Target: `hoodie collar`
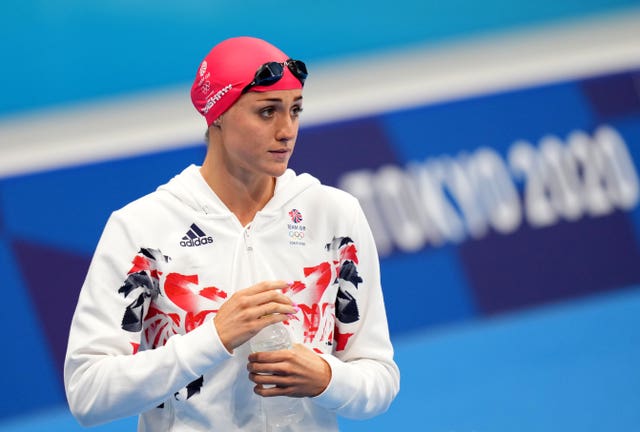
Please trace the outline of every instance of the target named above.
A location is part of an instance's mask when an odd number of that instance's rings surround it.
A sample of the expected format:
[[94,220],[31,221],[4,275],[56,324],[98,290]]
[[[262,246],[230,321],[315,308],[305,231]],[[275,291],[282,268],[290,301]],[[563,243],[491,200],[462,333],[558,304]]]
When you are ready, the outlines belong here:
[[[200,171],[200,166],[190,165],[164,185],[160,186],[157,190],[169,192],[186,205],[197,211],[210,215],[222,217],[230,217],[232,213],[209,186],[204,179]],[[289,201],[313,185],[320,184],[319,180],[312,176],[305,173],[298,175],[291,169],[287,169],[283,175],[277,178],[273,197],[258,214],[268,215],[277,212]]]

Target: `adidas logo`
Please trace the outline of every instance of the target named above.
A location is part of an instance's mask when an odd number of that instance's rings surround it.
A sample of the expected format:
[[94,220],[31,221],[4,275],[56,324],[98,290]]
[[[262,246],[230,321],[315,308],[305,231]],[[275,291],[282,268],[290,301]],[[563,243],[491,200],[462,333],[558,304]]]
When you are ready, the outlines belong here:
[[213,239],[211,236],[207,236],[195,223],[191,225],[189,230],[180,242],[180,246],[185,247],[193,247],[202,246],[208,244],[213,243]]

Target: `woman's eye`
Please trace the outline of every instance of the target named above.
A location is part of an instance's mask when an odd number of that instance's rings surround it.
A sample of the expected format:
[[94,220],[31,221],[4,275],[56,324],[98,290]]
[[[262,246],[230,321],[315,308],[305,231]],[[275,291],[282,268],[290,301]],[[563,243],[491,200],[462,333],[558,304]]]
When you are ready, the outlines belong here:
[[261,110],[260,111],[260,115],[263,117],[267,118],[273,116],[273,115],[275,111],[272,107],[268,107]]
[[298,116],[302,113],[303,109],[302,107],[298,106],[294,107],[293,107],[291,111],[293,116]]

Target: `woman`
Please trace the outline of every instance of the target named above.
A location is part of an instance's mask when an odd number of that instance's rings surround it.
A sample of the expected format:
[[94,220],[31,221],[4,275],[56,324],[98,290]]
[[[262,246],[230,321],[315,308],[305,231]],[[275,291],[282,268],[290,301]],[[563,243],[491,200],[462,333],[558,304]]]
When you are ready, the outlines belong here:
[[[287,167],[297,136],[307,70],[303,62],[291,59],[277,48],[259,39],[239,36],[217,44],[200,64],[191,92],[192,102],[207,121],[208,148],[202,167],[191,166],[152,193],[113,213],[99,242],[80,295],[71,328],[65,366],[65,386],[71,410],[82,424],[93,425],[140,413],[139,431],[266,431],[263,398],[278,396],[301,398],[302,419],[285,430],[337,431],[336,415],[364,419],[385,411],[399,390],[399,375],[388,334],[375,245],[358,201],[344,192],[322,185],[308,174],[297,175]],[[294,342],[293,349],[251,353],[248,341],[262,329],[279,321],[285,324]]]

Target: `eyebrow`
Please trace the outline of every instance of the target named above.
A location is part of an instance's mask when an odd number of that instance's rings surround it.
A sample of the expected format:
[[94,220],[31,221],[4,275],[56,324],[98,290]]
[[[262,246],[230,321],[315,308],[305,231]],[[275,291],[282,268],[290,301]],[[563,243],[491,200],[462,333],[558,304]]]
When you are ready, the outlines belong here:
[[[257,99],[257,101],[280,102],[283,103],[283,99],[281,98],[265,98],[263,99]],[[299,101],[303,99],[303,97],[302,95],[295,98],[294,101],[295,102]]]

